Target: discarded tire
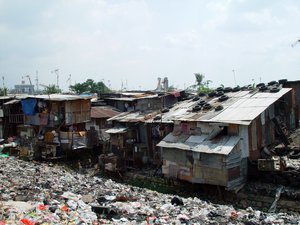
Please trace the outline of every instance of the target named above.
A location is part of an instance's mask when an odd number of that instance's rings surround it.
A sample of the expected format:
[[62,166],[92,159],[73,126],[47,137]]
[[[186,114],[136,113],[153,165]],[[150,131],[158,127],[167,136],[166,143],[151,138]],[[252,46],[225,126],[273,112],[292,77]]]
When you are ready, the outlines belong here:
[[227,95],[223,95],[219,97],[218,100],[218,101],[222,102],[227,100],[229,97]]
[[169,111],[169,109],[168,108],[164,108],[163,110],[162,108],[162,113],[170,112]]
[[204,110],[208,110],[212,108],[212,106],[208,103],[206,103],[203,107]]
[[236,88],[235,86],[232,90],[232,92],[237,92],[241,90],[241,89],[238,85]]
[[276,87],[272,88],[271,87],[270,92],[273,93],[279,92],[280,89]]
[[199,97],[203,97],[207,95],[206,94],[202,92],[201,91],[198,95]]
[[202,106],[207,103],[206,102],[205,100],[201,100],[198,104],[198,105]]
[[258,88],[266,85],[264,83],[260,83],[255,86]]
[[272,82],[268,82],[268,86],[271,86],[277,84],[277,81],[270,81]]
[[277,81],[279,82],[277,83],[282,84],[284,84],[289,80],[285,79],[281,79]]
[[223,110],[224,107],[222,105],[218,105],[215,109],[215,111],[219,111]]
[[223,87],[218,87],[216,90],[217,92],[222,91],[224,91]]
[[224,89],[224,93],[227,93],[232,91],[232,88],[231,87],[227,87]]
[[155,116],[153,120],[159,120],[163,117],[159,116],[156,116],[156,118]]
[[218,97],[224,95],[224,92],[223,91],[219,91],[217,92],[216,93],[217,98]]
[[259,91],[263,92],[267,90],[268,90],[267,86],[260,86],[259,89]]
[[200,98],[197,96],[193,98],[193,101],[198,101]]
[[242,91],[248,90],[249,86],[250,85],[246,85],[242,87],[241,88]]
[[209,97],[214,97],[216,94],[216,92],[214,91],[209,93],[208,94]]
[[200,111],[202,107],[199,105],[197,105],[192,108],[192,112],[196,112]]

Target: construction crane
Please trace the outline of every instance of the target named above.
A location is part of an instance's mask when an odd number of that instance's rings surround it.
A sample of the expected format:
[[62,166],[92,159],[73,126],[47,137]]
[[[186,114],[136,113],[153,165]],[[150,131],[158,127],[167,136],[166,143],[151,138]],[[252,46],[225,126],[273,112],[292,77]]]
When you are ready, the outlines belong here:
[[[32,81],[31,80],[30,75],[27,75],[24,77],[28,78],[30,84],[29,93],[29,94],[33,94],[34,92],[34,85],[32,85]],[[32,88],[31,89],[31,87],[32,87]]]
[[300,42],[300,38],[292,44],[291,47],[293,47]]
[[69,74],[69,76],[67,80],[66,81],[68,84],[69,82],[69,88],[71,85],[71,74]]

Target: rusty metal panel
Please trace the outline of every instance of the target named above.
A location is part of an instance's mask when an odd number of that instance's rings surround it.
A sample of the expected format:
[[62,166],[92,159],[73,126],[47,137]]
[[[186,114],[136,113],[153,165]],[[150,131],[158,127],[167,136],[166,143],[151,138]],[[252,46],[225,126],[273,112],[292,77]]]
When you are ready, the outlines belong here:
[[235,167],[228,169],[228,180],[230,181],[240,178],[241,175],[240,166],[236,166],[238,167]]
[[178,171],[178,177],[177,175],[178,179],[179,179],[187,181],[192,182],[193,178],[193,173],[191,168],[185,167],[180,167]]
[[201,168],[203,177],[203,179],[207,185],[208,184],[217,185],[226,186],[227,180],[228,180],[227,175],[227,171],[224,169],[218,169],[207,167],[202,166]]
[[263,137],[262,133],[265,131],[262,130],[261,117],[257,117],[256,120],[256,126],[257,136],[256,134],[257,138],[257,150],[261,149],[262,147],[262,135]]
[[250,150],[249,137],[248,126],[240,125],[239,128],[239,134],[241,138],[240,144],[242,153],[242,158],[246,158],[249,157],[249,148]]
[[238,135],[239,133],[238,129],[238,125],[236,124],[229,124],[228,127],[228,135]]

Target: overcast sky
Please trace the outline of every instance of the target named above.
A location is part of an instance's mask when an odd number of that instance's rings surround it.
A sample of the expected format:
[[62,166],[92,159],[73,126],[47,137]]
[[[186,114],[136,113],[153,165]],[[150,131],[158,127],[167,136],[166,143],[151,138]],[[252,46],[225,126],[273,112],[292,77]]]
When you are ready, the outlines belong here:
[[0,0],[0,73],[6,87],[11,88],[22,81],[22,76],[30,75],[33,84],[36,84],[36,73],[40,84],[56,84],[57,77],[53,70],[59,69],[59,86],[66,91],[69,84],[68,77],[71,73],[71,83],[83,82],[90,78],[96,81],[103,81],[112,88],[118,90],[123,86],[129,89],[155,89],[158,77],[168,77],[170,85],[181,89],[195,83],[194,73],[203,73],[206,80],[212,80],[211,86],[216,87],[222,84],[226,86],[242,85],[281,79],[300,80],[300,43],[292,47],[293,43],[300,38],[300,0],[224,0],[220,1],[208,0],[35,0]]

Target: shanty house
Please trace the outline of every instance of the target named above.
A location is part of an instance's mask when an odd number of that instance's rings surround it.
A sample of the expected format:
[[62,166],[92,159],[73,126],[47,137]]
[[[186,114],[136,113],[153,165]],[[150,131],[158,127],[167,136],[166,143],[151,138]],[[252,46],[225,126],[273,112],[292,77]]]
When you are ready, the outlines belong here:
[[50,95],[20,96],[4,104],[6,115],[8,115],[7,119],[11,127],[9,136],[17,136],[20,138],[19,142],[21,146],[29,148],[36,153],[39,151],[32,148],[37,148],[50,149],[51,155],[56,155],[57,150],[60,152],[85,147],[86,145],[85,123],[90,120],[90,111],[91,105],[89,97],[85,97],[72,95],[67,95],[54,94]]
[[88,140],[90,140],[87,144],[88,147],[98,146],[99,143],[101,145],[100,150],[101,148],[103,153],[108,151],[109,141],[109,136],[105,131],[111,128],[112,126],[111,122],[107,122],[108,119],[117,115],[121,113],[115,108],[110,106],[92,106],[91,109],[91,120],[88,122],[86,124],[87,135],[92,137],[88,138]]
[[280,83],[282,83],[284,87],[288,88],[292,88],[292,96],[293,97],[284,99],[285,102],[289,102],[287,103],[292,106],[292,107],[285,109],[287,110],[285,116],[291,116],[288,118],[286,118],[287,124],[287,126],[291,129],[299,128],[300,124],[300,80],[296,81],[288,81],[284,79],[282,79]]
[[[126,106],[126,102],[130,99],[135,103],[133,108],[107,120],[113,122],[113,128],[106,131],[111,136],[111,149],[114,154],[123,159],[124,165],[126,167],[141,167],[145,164],[149,163],[159,164],[161,160],[160,157],[160,152],[156,151],[156,145],[162,138],[166,134],[172,130],[174,122],[162,123],[160,119],[162,114],[170,110],[165,107],[171,107],[177,100],[180,95],[176,97],[172,94],[156,95],[136,96],[132,98],[123,98],[115,99],[118,103],[123,102]],[[147,120],[153,121],[148,124]]]
[[271,91],[264,90],[260,91],[258,89],[242,91],[238,90],[231,92],[224,93],[220,96],[214,96],[198,98],[184,102],[170,110],[165,116],[173,119],[175,123],[173,132],[167,135],[158,145],[161,149],[163,161],[162,171],[165,176],[196,183],[209,184],[223,186],[230,190],[246,182],[247,176],[248,160],[257,160],[260,156],[260,152],[263,147],[274,143],[276,131],[274,120],[276,120],[283,114],[286,107],[291,107],[282,99],[290,97],[291,88],[282,88]]
[[119,97],[107,97],[104,99],[107,104],[112,106],[118,109],[123,112],[134,111],[160,110],[163,108],[168,107],[176,103],[177,99],[180,95],[178,97],[178,93],[164,93],[158,94],[150,92],[143,92],[139,93],[135,92],[125,92]]

